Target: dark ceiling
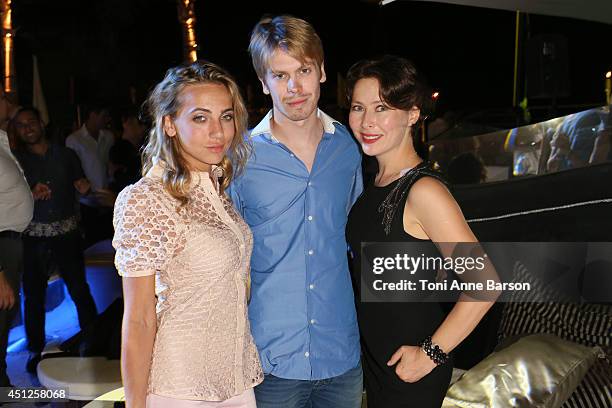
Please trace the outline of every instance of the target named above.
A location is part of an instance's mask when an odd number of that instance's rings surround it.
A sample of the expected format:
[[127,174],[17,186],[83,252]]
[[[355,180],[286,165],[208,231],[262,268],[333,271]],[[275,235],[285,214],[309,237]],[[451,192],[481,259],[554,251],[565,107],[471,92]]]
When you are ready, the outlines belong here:
[[[443,108],[479,111],[511,108],[514,59],[515,15],[511,12],[423,2],[396,2],[382,8],[371,2],[357,1],[336,2],[332,9],[329,1],[288,2],[272,1],[241,2],[197,0],[196,7],[199,56],[223,65],[235,75],[244,88],[250,87],[256,103],[263,101],[246,49],[251,28],[263,14],[288,13],[307,19],[314,25],[324,42],[329,83],[324,86],[323,97],[326,103],[334,102],[336,73],[344,74],[351,64],[361,58],[382,53],[396,53],[413,59],[423,70],[433,86],[442,92],[441,103]],[[175,0],[69,0],[59,1],[22,0],[13,3],[14,25],[16,29],[16,63],[20,96],[26,104],[31,98],[31,54],[38,56],[42,82],[52,119],[66,127],[71,124],[76,104],[93,99],[105,99],[116,105],[125,104],[129,99],[129,87],[135,88],[138,100],[142,100],[168,67],[178,64],[182,58],[181,32]],[[612,27],[608,25],[554,17],[530,16],[528,35],[534,36],[540,33],[558,33],[568,39],[571,96],[557,101],[561,105],[597,104],[603,100],[603,73],[612,66],[609,40],[612,36]],[[531,104],[547,104],[546,99]]]

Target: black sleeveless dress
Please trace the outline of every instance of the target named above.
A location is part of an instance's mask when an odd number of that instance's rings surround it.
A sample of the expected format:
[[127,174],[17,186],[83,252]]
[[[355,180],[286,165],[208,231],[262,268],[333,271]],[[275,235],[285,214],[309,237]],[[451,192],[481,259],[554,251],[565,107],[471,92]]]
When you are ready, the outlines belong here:
[[[384,187],[377,187],[371,182],[351,210],[347,226],[347,240],[351,249],[351,270],[355,292],[357,313],[361,336],[364,379],[367,395],[368,408],[439,408],[447,391],[452,371],[452,361],[437,367],[416,383],[405,383],[395,374],[395,366],[388,367],[386,363],[397,349],[403,345],[417,345],[426,337],[432,335],[442,322],[446,315],[442,304],[429,302],[361,302],[361,242],[418,242],[437,254],[438,250],[431,241],[418,239],[406,233],[403,227],[403,211],[409,191],[414,182],[424,176],[440,177],[423,162],[400,179]],[[394,193],[399,193],[394,216],[387,220],[388,234],[383,223],[383,214],[378,209],[399,182],[401,186]]]

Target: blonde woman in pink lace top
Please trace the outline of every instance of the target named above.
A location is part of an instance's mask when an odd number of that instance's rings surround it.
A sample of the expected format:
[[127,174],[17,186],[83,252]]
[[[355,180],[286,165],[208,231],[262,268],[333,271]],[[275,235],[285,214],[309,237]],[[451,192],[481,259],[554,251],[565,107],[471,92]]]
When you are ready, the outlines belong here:
[[[148,103],[154,123],[144,155],[143,179],[121,191],[116,203],[114,216],[115,234],[113,241],[116,252],[115,264],[123,280],[125,307],[122,336],[122,374],[128,408],[153,407],[256,407],[252,388],[263,380],[263,375],[247,318],[247,288],[252,237],[248,227],[234,210],[224,191],[235,173],[241,170],[248,153],[243,137],[246,130],[246,110],[235,81],[221,68],[211,63],[197,62],[190,65],[170,69],[151,94]],[[228,150],[234,164],[227,157]]]

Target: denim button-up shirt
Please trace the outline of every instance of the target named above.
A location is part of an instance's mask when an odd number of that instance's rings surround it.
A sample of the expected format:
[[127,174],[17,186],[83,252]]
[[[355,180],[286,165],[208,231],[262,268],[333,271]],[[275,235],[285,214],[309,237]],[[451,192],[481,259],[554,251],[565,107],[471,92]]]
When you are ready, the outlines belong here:
[[249,312],[251,327],[265,373],[288,379],[315,380],[329,378],[340,375],[357,366],[360,356],[359,337],[352,286],[347,264],[347,246],[345,238],[345,226],[350,208],[362,191],[362,180],[359,149],[346,128],[318,110],[324,129],[310,174],[302,161],[272,135],[270,129],[271,111],[251,133],[253,153],[243,174],[233,182],[230,191],[234,204],[253,231],[254,246],[251,264],[251,297]]

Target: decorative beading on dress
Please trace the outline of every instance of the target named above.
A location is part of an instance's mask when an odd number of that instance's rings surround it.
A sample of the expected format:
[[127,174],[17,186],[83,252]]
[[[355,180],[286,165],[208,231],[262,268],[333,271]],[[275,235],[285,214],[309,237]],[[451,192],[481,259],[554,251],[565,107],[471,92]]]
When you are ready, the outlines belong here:
[[378,212],[383,214],[383,218],[382,222],[386,235],[389,235],[391,229],[391,225],[397,211],[399,203],[403,202],[406,195],[409,189],[405,186],[410,186],[419,178],[425,176],[435,177],[446,185],[446,181],[442,178],[440,173],[432,168],[431,163],[424,161],[415,167],[404,172],[388,195],[378,208]]

